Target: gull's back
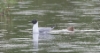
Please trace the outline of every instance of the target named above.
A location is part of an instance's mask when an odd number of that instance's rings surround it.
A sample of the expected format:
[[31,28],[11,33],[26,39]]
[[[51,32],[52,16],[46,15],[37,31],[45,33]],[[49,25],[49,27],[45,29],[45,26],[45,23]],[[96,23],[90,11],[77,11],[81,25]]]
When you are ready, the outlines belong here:
[[39,29],[39,33],[48,33],[54,28],[48,27],[40,27]]

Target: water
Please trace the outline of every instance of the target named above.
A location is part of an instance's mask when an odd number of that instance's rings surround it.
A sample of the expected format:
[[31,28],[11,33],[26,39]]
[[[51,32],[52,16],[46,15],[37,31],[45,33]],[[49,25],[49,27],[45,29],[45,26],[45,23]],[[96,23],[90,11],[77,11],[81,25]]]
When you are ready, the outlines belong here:
[[39,21],[39,26],[42,27],[46,27],[54,25],[58,25],[54,28],[57,29],[65,29],[69,26],[74,26],[76,30],[77,29],[98,29],[99,31],[100,25],[100,21],[99,23],[100,17],[100,0],[86,0],[82,1],[78,0],[40,0],[20,0],[22,1],[18,1],[15,5],[11,5],[9,8],[11,9],[9,10],[11,15],[5,16],[5,19],[2,15],[0,18],[0,53],[99,53],[100,51],[100,32],[85,32],[81,33],[67,34],[57,34],[55,35],[51,34],[39,35],[39,40],[37,44],[38,44],[36,49],[35,49],[33,44],[32,29],[32,23],[30,23],[31,20],[36,19]]

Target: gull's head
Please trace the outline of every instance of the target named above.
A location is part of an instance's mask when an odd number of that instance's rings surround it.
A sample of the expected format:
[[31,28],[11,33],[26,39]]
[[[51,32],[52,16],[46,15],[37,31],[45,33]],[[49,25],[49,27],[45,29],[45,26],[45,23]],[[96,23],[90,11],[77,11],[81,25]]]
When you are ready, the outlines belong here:
[[37,20],[32,20],[33,26],[33,33],[39,33],[38,22]]
[[37,23],[37,20],[32,20],[32,23],[35,24]]

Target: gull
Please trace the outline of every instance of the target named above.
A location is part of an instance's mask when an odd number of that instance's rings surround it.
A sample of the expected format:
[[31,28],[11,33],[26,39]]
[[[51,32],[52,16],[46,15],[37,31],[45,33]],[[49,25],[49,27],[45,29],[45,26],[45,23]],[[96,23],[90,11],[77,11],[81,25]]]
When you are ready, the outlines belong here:
[[32,20],[33,26],[33,33],[44,34],[48,33],[52,30],[53,30],[54,27],[38,27],[38,21],[36,20]]

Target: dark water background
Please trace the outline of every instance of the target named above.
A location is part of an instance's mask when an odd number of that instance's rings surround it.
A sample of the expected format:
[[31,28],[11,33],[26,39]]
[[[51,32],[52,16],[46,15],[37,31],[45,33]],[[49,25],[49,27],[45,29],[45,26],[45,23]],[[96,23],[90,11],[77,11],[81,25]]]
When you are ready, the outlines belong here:
[[100,32],[88,32],[82,33],[68,34],[64,34],[52,35],[48,34],[44,35],[40,35],[39,40],[38,46],[39,51],[35,52],[37,51],[33,48],[32,29],[31,31],[33,25],[31,24],[33,23],[29,23],[31,20],[36,19],[39,21],[39,26],[42,27],[46,27],[54,25],[58,25],[54,28],[57,29],[63,29],[68,27],[69,26],[74,26],[76,30],[77,29],[95,29],[99,30],[100,28],[100,0],[19,0],[21,1],[17,1],[17,3],[10,6],[9,7],[9,15],[3,16],[0,15],[0,53],[100,53]]

